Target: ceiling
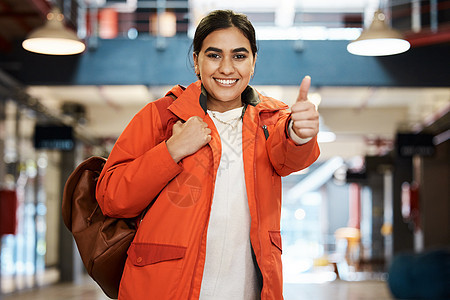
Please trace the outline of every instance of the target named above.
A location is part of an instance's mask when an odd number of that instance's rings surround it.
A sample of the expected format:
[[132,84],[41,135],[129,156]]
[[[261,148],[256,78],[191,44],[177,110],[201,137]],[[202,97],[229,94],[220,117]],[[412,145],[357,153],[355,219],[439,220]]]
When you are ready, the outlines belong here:
[[[347,34],[342,34],[342,30],[359,29],[370,24],[374,11],[379,7],[387,7],[384,3],[389,3],[388,14],[394,27],[403,32],[413,45],[426,45],[450,41],[450,0],[436,1],[437,5],[433,6],[430,1],[386,0],[347,0],[343,1],[327,0],[250,0],[246,1],[232,0],[227,1],[207,0],[182,0],[178,1],[162,1],[163,6],[177,15],[177,33],[188,33],[205,13],[214,9],[233,9],[247,14],[259,33],[258,39],[265,39],[265,32],[279,37],[288,36],[288,32],[297,32],[301,28],[300,35],[296,38],[317,39],[312,35],[318,35],[325,39],[333,39],[332,33],[323,34],[324,30],[336,33],[339,39],[353,39],[359,31],[349,30]],[[102,34],[102,27],[109,22],[102,22],[108,18],[101,15],[106,8],[117,12],[117,36],[127,35],[130,28],[136,28],[140,33],[152,34],[151,23],[160,2],[156,0],[0,0],[0,52],[11,51],[13,43],[24,39],[29,32],[43,24],[47,14],[55,3],[64,14],[66,25],[77,31],[81,38]],[[92,18],[92,13],[99,13],[99,18]],[[92,26],[98,26],[98,31]]]

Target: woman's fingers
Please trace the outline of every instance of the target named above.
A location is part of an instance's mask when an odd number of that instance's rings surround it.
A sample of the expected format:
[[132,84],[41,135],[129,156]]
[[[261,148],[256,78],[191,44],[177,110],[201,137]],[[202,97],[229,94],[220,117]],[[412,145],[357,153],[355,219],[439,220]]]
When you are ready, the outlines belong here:
[[183,158],[196,152],[201,148],[211,141],[211,130],[205,122],[198,116],[190,117],[186,122],[183,123],[179,121],[175,123],[173,128],[172,135],[166,142],[169,152],[172,156],[177,162]]

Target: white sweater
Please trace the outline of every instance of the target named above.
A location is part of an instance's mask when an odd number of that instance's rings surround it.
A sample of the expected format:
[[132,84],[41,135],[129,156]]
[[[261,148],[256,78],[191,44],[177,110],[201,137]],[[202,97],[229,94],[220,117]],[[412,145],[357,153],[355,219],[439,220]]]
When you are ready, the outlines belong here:
[[[215,188],[207,234],[206,259],[200,296],[200,300],[252,300],[259,299],[258,285],[255,267],[252,257],[250,239],[250,216],[246,191],[243,163],[242,140],[242,119],[238,118],[242,115],[242,107],[222,113],[208,111],[220,135],[222,148],[222,153],[215,184]],[[218,119],[231,124],[227,125],[217,120]]]
[[[250,216],[246,191],[243,162],[242,141],[242,108],[237,108],[223,113],[207,111],[219,132],[222,148],[221,158],[215,184],[215,189],[213,198],[207,235],[206,258],[200,296],[200,300],[255,300],[260,299],[259,288],[255,266],[252,258],[250,238]],[[300,139],[292,130],[292,121],[289,125],[289,136],[298,144],[303,144],[311,139]]]

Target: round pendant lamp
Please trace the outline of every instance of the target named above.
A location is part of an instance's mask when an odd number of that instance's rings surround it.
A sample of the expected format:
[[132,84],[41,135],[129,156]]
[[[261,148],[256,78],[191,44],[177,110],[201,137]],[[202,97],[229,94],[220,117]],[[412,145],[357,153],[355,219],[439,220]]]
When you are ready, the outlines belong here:
[[371,56],[381,56],[392,55],[406,52],[410,47],[410,43],[397,31],[388,26],[385,22],[385,15],[380,11],[376,11],[372,23],[368,28],[364,30],[358,38],[347,46],[347,50],[354,55]]
[[86,48],[84,43],[78,38],[75,32],[65,27],[63,23],[64,16],[60,12],[58,9],[53,9],[47,16],[47,21],[43,26],[36,29],[29,34],[22,44],[23,48],[31,52],[52,55],[71,55],[83,52]]

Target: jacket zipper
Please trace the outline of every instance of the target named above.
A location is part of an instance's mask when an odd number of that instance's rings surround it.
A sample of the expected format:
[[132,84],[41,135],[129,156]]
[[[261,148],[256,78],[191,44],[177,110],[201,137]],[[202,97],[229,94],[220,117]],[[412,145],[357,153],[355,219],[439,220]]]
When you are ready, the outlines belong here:
[[266,141],[269,137],[269,133],[266,125],[262,125],[262,128],[264,132],[265,137]]

